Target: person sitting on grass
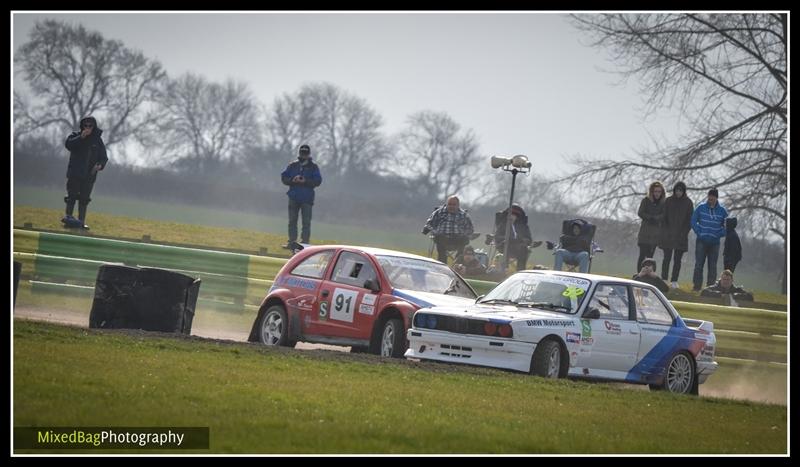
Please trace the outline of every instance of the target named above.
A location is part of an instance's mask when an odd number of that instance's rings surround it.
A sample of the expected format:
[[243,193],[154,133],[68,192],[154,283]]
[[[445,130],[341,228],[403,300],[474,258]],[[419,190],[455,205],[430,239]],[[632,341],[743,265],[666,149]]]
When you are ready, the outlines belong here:
[[486,268],[478,259],[475,255],[473,247],[468,245],[464,249],[463,255],[460,256],[455,259],[455,263],[453,269],[461,275],[471,276],[480,275],[485,274]]
[[665,295],[669,290],[669,287],[666,282],[659,277],[656,273],[656,261],[652,258],[646,258],[642,261],[641,270],[639,273],[633,276],[633,280],[650,284],[656,287]]
[[754,301],[754,297],[753,294],[738,286],[734,285],[733,278],[733,274],[734,273],[727,269],[722,272],[718,281],[714,284],[705,288],[701,292],[702,297],[722,298],[727,301],[731,299],[735,301],[741,300],[748,301]]

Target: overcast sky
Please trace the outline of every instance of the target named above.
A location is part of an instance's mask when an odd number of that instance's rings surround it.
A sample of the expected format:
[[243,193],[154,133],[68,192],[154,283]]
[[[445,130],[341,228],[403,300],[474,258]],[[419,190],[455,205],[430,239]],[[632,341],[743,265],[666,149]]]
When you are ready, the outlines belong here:
[[675,138],[679,130],[677,119],[666,115],[643,122],[642,97],[635,81],[623,86],[614,85],[620,78],[599,69],[614,69],[605,51],[587,47],[588,39],[568,23],[566,14],[538,13],[219,13],[93,13],[65,14],[17,13],[12,16],[14,48],[25,42],[35,20],[56,18],[84,25],[160,61],[172,78],[191,71],[213,80],[237,79],[248,83],[262,103],[269,104],[281,93],[296,91],[303,83],[327,81],[365,99],[384,119],[387,135],[400,130],[409,114],[422,110],[443,111],[477,134],[487,160],[492,155],[528,154],[536,171],[554,174],[566,155],[620,158],[650,144],[651,137]]

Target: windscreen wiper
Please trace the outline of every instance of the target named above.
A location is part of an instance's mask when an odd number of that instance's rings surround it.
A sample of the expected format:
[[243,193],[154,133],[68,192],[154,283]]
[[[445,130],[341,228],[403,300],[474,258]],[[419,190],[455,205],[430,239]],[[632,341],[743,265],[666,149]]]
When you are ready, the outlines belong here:
[[547,308],[550,309],[561,309],[569,312],[572,310],[571,307],[556,304],[549,302],[522,302],[517,305],[523,307]]
[[506,304],[517,305],[517,302],[511,300],[503,299],[488,299],[490,300],[485,300],[477,302],[479,304],[485,304],[504,303]]

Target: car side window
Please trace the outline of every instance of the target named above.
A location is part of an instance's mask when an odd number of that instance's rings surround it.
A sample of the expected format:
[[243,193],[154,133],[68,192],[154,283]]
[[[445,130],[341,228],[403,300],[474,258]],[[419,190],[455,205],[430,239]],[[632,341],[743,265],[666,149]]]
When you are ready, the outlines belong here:
[[333,255],[333,250],[326,250],[310,256],[298,264],[291,272],[292,275],[321,279],[322,278]]
[[638,321],[647,323],[669,325],[673,324],[673,316],[654,291],[643,287],[634,286],[633,291]]
[[377,275],[370,261],[362,255],[350,252],[342,252],[337,261],[330,281],[363,288],[365,281],[369,279],[376,280]]
[[629,318],[629,309],[627,287],[623,285],[600,284],[596,288],[588,307],[598,309],[600,314],[600,319],[608,319],[625,320]]

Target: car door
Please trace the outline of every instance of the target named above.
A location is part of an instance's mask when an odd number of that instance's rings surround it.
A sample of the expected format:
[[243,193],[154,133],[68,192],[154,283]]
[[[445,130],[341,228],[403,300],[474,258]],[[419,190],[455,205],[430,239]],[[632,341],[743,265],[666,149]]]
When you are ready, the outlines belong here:
[[375,267],[369,257],[359,252],[343,250],[338,256],[329,278],[323,281],[320,291],[320,312],[316,315],[317,322],[315,327],[320,335],[335,337],[366,339],[370,337],[373,322],[376,316],[377,294],[364,287],[365,282],[370,279],[377,282],[377,276]]
[[[616,379],[624,379],[626,374],[636,364],[639,348],[640,332],[638,323],[633,318],[629,288],[624,284],[601,283],[596,286],[581,321],[581,343],[579,349],[577,366],[583,368],[583,374]],[[591,309],[598,309],[599,317],[585,318]]]
[[665,340],[674,322],[675,318],[669,308],[662,300],[657,292],[650,287],[634,285],[632,289],[637,320],[641,330],[639,354],[639,364],[637,369],[643,374],[661,373],[666,361],[672,355],[667,355],[671,349],[670,342]]

